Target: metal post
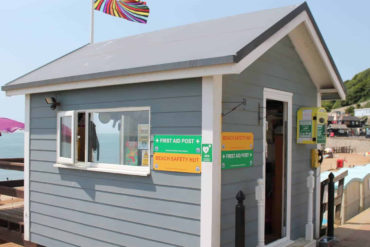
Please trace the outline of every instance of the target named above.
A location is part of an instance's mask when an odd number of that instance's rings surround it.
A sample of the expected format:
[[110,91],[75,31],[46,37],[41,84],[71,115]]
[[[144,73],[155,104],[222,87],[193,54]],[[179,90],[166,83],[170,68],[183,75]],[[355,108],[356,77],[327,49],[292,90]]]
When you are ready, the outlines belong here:
[[364,196],[365,198],[364,194],[365,196],[364,191],[364,181],[360,183],[360,211],[361,213],[364,209],[364,198],[365,200]]
[[313,239],[313,196],[313,192],[315,185],[314,173],[313,171],[309,171],[309,175],[307,178],[308,198],[308,207],[307,222],[305,230],[305,239],[308,241],[312,241]]
[[258,242],[257,247],[261,247],[265,246],[264,235],[264,223],[265,217],[264,219],[265,207],[265,194],[264,183],[263,179],[258,179],[257,181],[257,185],[255,189],[255,196],[257,201],[258,215]]
[[91,29],[90,40],[90,44],[93,44],[94,42],[94,0],[91,0]]
[[334,174],[332,173],[329,174],[328,194],[328,219],[327,236],[330,238],[334,238],[334,191]]
[[235,209],[236,214],[235,215],[235,247],[244,247],[245,245],[245,208],[243,204],[244,199],[245,201],[245,196],[243,192],[239,191],[236,196],[236,198],[238,202]]
[[314,219],[315,217],[314,224],[314,238],[318,239],[320,238],[321,224],[320,220],[321,214],[321,199],[320,201],[321,194],[321,190],[320,171],[321,170],[319,166],[318,168],[315,169],[315,181],[314,200]]

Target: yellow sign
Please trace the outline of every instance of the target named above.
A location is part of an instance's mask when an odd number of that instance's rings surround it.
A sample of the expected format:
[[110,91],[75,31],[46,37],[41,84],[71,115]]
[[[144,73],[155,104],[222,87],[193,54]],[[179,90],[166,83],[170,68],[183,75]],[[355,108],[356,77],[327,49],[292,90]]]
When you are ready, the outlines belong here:
[[148,166],[149,164],[149,154],[148,150],[142,150],[142,160],[141,158],[142,162],[142,166]]
[[154,153],[153,162],[153,170],[170,171],[175,172],[196,173],[201,173],[201,154],[188,154],[166,153]]
[[321,107],[303,107],[298,110],[297,115],[297,144],[326,144],[326,128],[328,116],[325,109]]
[[223,132],[222,135],[222,141],[221,139],[222,147],[222,151],[227,151],[246,150],[253,150],[254,144],[254,142],[253,133],[235,132]]

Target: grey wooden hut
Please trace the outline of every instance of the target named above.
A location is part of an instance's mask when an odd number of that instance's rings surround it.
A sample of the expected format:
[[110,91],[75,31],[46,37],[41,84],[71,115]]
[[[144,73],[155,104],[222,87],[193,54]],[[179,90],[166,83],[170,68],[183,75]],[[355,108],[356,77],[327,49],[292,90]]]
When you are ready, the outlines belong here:
[[[25,133],[25,242],[47,246],[235,246],[235,196],[238,191],[245,193],[245,246],[286,246],[302,238],[302,246],[315,246],[306,232],[311,222],[314,226],[314,237],[318,238],[319,224],[319,187],[315,186],[313,212],[309,212],[309,191],[305,182],[310,171],[315,171],[316,186],[319,182],[319,169],[311,170],[310,150],[317,146],[296,144],[296,113],[299,107],[319,106],[322,99],[345,99],[342,80],[306,3],[299,5],[261,11],[192,24],[84,46],[4,85],[2,89],[8,96],[25,95],[26,128]],[[213,144],[212,161],[202,162],[201,173],[186,173],[154,170],[152,158],[145,162],[148,149],[153,154],[146,135],[140,145],[147,147],[140,164],[131,162],[120,150],[127,148],[130,152],[135,145],[129,141],[145,132],[151,140],[156,135],[200,135],[203,143]],[[254,134],[253,166],[234,169],[221,169],[221,132],[249,132]],[[114,128],[125,128],[127,143],[98,139],[101,134],[112,130],[99,123],[111,123]],[[256,189],[257,179],[261,179],[265,196],[258,198]],[[139,134],[131,127],[141,123]],[[230,111],[245,99],[247,104]],[[258,214],[258,205],[264,205],[262,214]],[[90,141],[84,142],[87,135]],[[280,197],[277,201],[271,196]]]

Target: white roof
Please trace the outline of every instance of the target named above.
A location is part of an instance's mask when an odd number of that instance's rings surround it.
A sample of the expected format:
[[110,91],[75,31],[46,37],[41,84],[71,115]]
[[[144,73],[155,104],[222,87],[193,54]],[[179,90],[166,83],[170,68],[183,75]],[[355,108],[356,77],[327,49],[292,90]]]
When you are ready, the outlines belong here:
[[[5,91],[58,84],[102,78],[171,70],[214,65],[237,63],[296,16],[304,11],[309,12],[310,19],[312,17],[306,3],[299,6],[291,6],[254,12],[167,29],[94,44],[89,44],[78,49],[39,68],[10,82],[1,88]],[[323,45],[332,65],[339,78],[335,65],[324,43]]]

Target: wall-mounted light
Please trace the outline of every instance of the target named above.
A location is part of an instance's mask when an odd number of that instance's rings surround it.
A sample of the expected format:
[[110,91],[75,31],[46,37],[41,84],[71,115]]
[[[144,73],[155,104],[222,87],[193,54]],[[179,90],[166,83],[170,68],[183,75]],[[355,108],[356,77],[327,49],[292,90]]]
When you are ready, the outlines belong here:
[[45,97],[45,100],[47,104],[49,104],[51,109],[54,110],[55,110],[57,106],[60,106],[60,103],[56,101],[57,100],[53,97]]

